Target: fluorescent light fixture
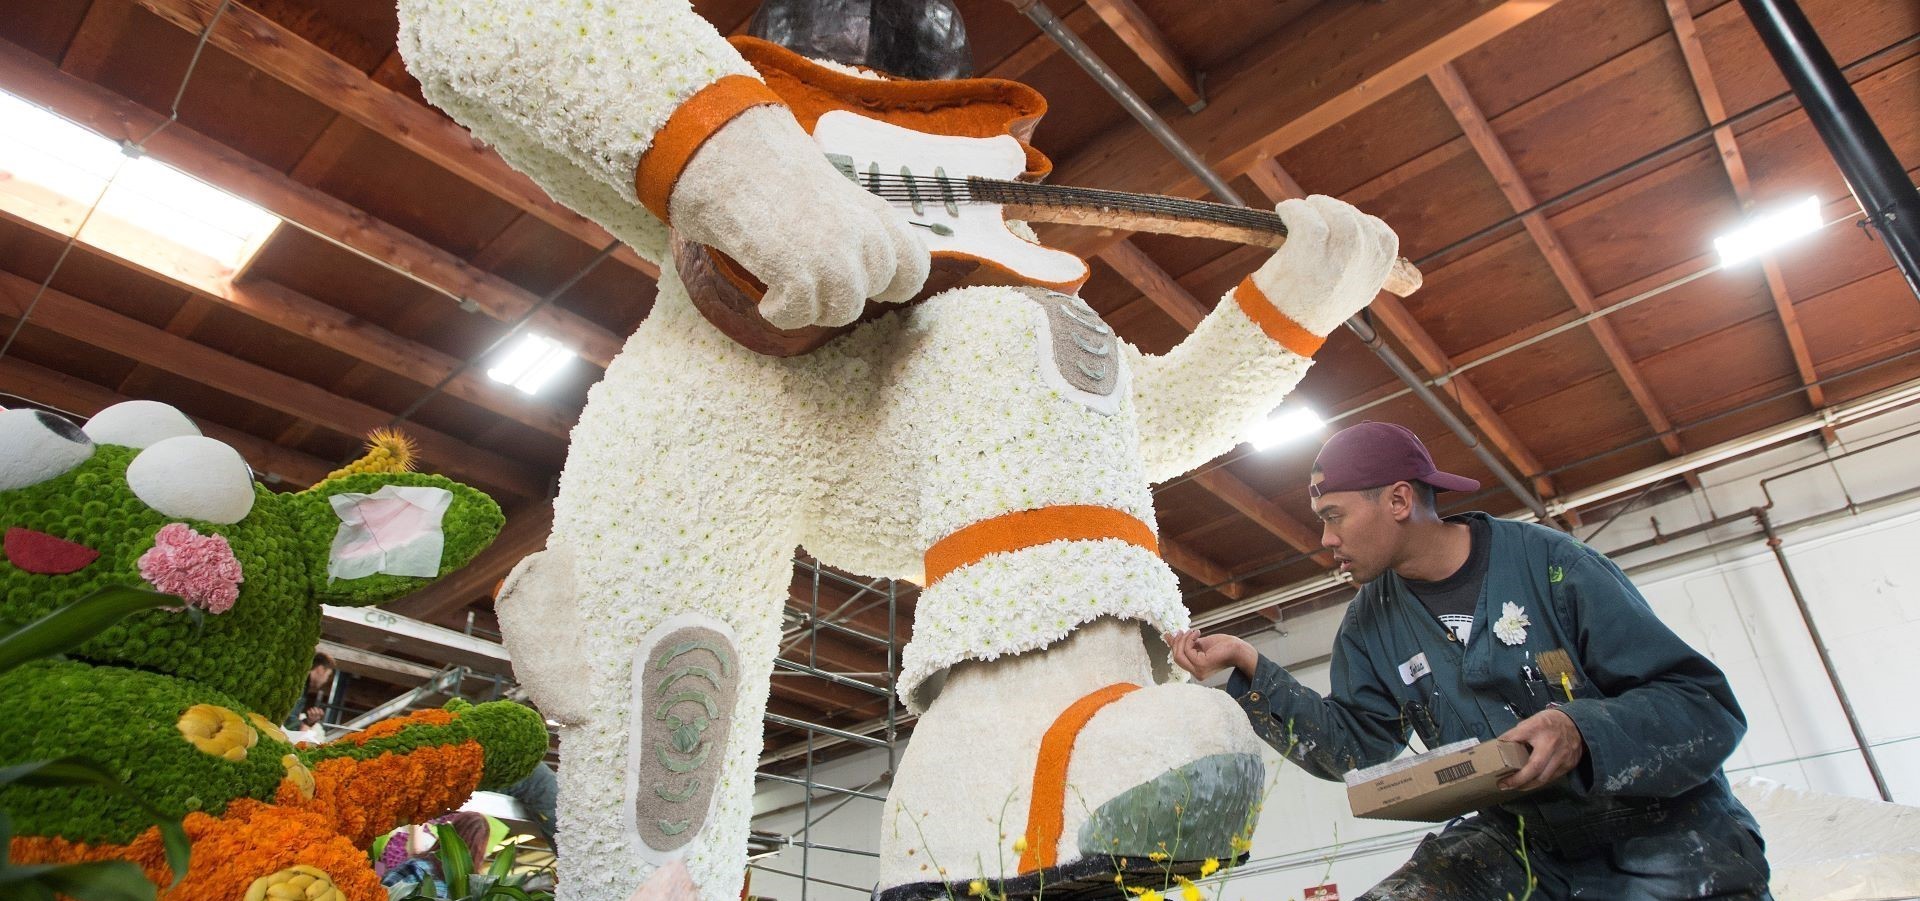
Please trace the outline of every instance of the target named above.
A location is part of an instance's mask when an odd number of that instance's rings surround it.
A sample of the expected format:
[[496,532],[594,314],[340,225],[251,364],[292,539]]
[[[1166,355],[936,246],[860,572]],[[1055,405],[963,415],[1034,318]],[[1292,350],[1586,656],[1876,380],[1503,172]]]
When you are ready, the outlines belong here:
[[497,363],[486,371],[490,379],[510,385],[530,395],[535,393],[574,359],[575,353],[553,340],[537,334],[530,333],[525,335],[498,359]]
[[1312,410],[1302,406],[1275,412],[1256,424],[1248,436],[1250,442],[1256,450],[1267,450],[1306,435],[1316,433],[1324,428],[1324,421]]
[[[253,204],[148,157],[128,159],[116,142],[13,95],[0,91],[0,171],[26,187],[54,195],[70,209],[98,206],[80,238],[110,251],[120,252],[129,226],[233,271],[243,268],[281,220]],[[80,215],[54,216],[59,221],[42,223],[69,234],[79,221]],[[137,259],[144,266],[153,260]]]
[[1789,206],[1750,218],[1744,225],[1714,240],[1723,265],[1733,265],[1761,255],[1817,230],[1822,226],[1818,197],[1810,196]]

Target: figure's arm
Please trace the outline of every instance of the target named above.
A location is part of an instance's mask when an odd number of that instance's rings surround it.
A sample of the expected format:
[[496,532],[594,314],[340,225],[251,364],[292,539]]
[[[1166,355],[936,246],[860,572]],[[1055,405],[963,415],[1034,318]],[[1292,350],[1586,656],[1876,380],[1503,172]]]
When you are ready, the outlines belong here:
[[301,747],[294,755],[305,769],[298,774],[291,767],[276,796],[277,803],[317,811],[358,846],[364,847],[398,823],[420,823],[458,808],[476,789],[498,790],[521,780],[541,762],[549,746],[545,724],[533,709],[502,700],[475,705],[456,699],[444,708],[425,710],[380,722],[326,744]]
[[1255,421],[1271,412],[1304,376],[1326,335],[1374,299],[1397,254],[1397,238],[1383,222],[1331,197],[1284,201],[1276,210],[1289,227],[1289,240],[1269,261],[1225,296],[1188,338],[1166,356],[1145,356],[1129,348],[1134,397],[1148,479],[1156,483],[1178,476],[1231,449]]
[[1305,686],[1274,662],[1260,655],[1251,680],[1236,669],[1225,689],[1244,708],[1257,733],[1279,752],[1318,778],[1339,781],[1348,770],[1370,766],[1392,758],[1406,747],[1410,730],[1397,702],[1366,669],[1366,658],[1347,629],[1343,627],[1331,660],[1332,694],[1325,697]]
[[1572,788],[1584,794],[1672,797],[1698,785],[1718,771],[1746,731],[1745,718],[1723,673],[1660,621],[1638,590],[1608,558],[1581,546],[1564,560],[1556,560],[1564,576],[1551,587],[1564,622],[1573,623],[1580,665],[1602,697],[1574,699],[1561,708],[1575,723],[1585,744],[1585,756],[1569,774]]
[[769,286],[760,311],[777,327],[844,324],[856,318],[868,298],[897,302],[917,294],[929,265],[920,239],[879,200],[842,177],[741,56],[683,0],[559,3],[536,0],[401,0],[399,48],[426,96],[556,198],[657,262],[666,263],[665,222],[694,241],[724,251]]

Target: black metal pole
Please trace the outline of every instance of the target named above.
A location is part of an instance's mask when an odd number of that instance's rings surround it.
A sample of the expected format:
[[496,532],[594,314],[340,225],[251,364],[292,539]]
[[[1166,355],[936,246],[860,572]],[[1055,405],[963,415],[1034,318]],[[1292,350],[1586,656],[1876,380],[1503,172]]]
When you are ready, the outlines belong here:
[[1889,252],[1916,296],[1920,296],[1920,194],[1795,0],[1740,0],[1741,5],[1834,159],[1870,222],[1878,229]]

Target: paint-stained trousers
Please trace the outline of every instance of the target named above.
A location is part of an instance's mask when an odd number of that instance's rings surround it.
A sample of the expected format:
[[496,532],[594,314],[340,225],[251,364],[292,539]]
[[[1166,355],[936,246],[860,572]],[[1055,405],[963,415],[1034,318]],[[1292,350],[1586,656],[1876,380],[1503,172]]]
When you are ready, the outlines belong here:
[[1728,820],[1687,822],[1591,848],[1577,855],[1561,855],[1532,843],[1523,855],[1517,824],[1503,815],[1478,815],[1458,820],[1422,841],[1407,863],[1359,898],[1363,901],[1498,901],[1527,897],[1529,870],[1535,882],[1533,900],[1600,899],[1607,901],[1677,901],[1697,899],[1737,899],[1741,901],[1771,901],[1762,841],[1739,824]]

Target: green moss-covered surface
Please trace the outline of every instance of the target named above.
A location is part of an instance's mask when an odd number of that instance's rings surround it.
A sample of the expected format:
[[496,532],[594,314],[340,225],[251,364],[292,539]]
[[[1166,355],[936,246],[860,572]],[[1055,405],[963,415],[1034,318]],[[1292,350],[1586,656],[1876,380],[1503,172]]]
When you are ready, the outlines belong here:
[[[0,676],[0,758],[9,763],[79,754],[107,767],[156,808],[175,817],[197,810],[217,815],[236,797],[270,798],[286,772],[281,760],[293,747],[263,730],[243,761],[230,761],[198,750],[178,731],[178,719],[189,707],[205,703],[242,711],[235,698],[180,679],[125,668],[97,666],[73,660],[32,662]],[[0,788],[0,808],[8,811],[16,835],[58,835],[81,842],[128,842],[152,821],[123,798],[98,788],[52,789],[5,787]]]
[[317,767],[322,761],[342,757],[365,761],[389,752],[403,753],[424,747],[460,744],[471,739],[480,743],[484,752],[484,770],[478,788],[487,790],[503,788],[526,777],[547,753],[549,745],[546,724],[534,710],[513,702],[497,701],[477,705],[455,698],[443,708],[456,714],[455,720],[445,725],[413,725],[398,733],[358,744],[339,742],[300,750],[300,758],[310,767]]

